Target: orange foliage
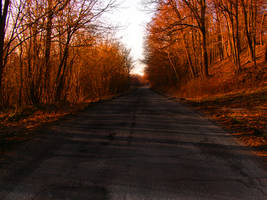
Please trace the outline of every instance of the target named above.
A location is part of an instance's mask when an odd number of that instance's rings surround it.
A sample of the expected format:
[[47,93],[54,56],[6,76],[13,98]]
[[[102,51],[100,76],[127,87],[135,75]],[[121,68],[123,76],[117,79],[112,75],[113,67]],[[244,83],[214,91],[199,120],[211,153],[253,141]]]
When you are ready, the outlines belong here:
[[[145,62],[148,66],[146,70],[146,75],[152,87],[163,90],[178,89],[187,96],[195,96],[203,94],[213,94],[218,92],[226,92],[246,86],[253,87],[258,86],[258,79],[265,79],[260,74],[264,69],[259,58],[262,58],[261,50],[256,51],[256,44],[258,49],[262,49],[263,45],[266,41],[265,11],[265,6],[263,1],[247,1],[243,0],[237,3],[230,1],[219,1],[215,0],[207,1],[189,1],[181,0],[177,1],[169,0],[167,1],[159,1],[156,14],[148,26],[148,33],[146,41],[146,55]],[[205,75],[206,62],[204,58],[204,53],[208,54],[208,73],[210,76]],[[257,70],[248,71],[246,65],[252,62]],[[226,70],[222,67],[215,73],[213,69],[219,65],[225,65]],[[205,20],[200,16],[200,10],[205,8]],[[207,46],[207,53],[203,46],[205,35]],[[224,71],[229,71],[226,78]],[[260,36],[256,41],[256,35]],[[245,84],[239,84],[244,80]],[[252,10],[247,8],[252,6]],[[222,78],[220,73],[224,73]]]
[[7,30],[4,36],[5,41],[5,45],[0,44],[0,57],[2,57],[0,64],[0,108],[16,108],[27,107],[27,105],[33,105],[63,103],[76,103],[105,96],[112,95],[122,92],[128,88],[129,84],[129,75],[131,67],[131,62],[128,51],[117,42],[113,40],[106,40],[101,31],[103,31],[103,23],[100,19],[100,16],[114,7],[114,1],[104,2],[97,0],[63,0],[34,1],[23,0],[19,1],[10,1],[10,4],[6,4],[8,11],[8,20],[6,24],[2,23],[5,26],[3,30]]

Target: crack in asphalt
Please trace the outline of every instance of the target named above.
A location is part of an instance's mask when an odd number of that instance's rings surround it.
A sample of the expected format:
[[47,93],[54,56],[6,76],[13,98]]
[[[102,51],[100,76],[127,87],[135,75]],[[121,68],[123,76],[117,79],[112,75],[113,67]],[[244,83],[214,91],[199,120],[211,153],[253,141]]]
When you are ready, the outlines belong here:
[[267,184],[266,166],[261,165],[256,156],[250,152],[250,148],[239,145],[232,136],[213,123],[189,108],[177,102],[159,95],[147,88],[137,88],[126,95],[112,100],[90,105],[85,111],[60,121],[38,131],[43,132],[39,136],[14,150],[10,155],[9,160],[0,160],[0,200],[81,200],[85,199],[100,200],[230,200],[266,200]]

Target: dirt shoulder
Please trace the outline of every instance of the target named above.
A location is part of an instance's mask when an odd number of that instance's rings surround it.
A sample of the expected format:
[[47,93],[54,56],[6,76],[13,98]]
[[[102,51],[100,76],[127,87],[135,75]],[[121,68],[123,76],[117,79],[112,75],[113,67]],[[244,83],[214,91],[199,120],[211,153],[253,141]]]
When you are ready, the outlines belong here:
[[0,112],[0,153],[4,153],[11,150],[18,145],[35,137],[36,137],[36,129],[40,128],[64,118],[71,115],[75,115],[87,108],[89,105],[111,99],[115,97],[115,96],[107,96],[100,99],[89,100],[85,102],[77,104],[40,105],[38,106],[28,106],[21,109],[8,110]]
[[205,114],[205,115],[218,124],[224,127],[227,131],[231,132],[233,136],[237,137],[242,144],[248,146],[252,147],[255,152],[259,155],[263,156],[267,156],[267,87],[264,87],[257,90],[249,91],[239,91],[217,96],[213,96],[208,98],[190,99],[183,99],[182,102]]
[[41,128],[44,133],[16,149],[16,154],[6,162],[0,162],[0,200],[19,200],[23,199],[46,200],[71,199],[105,199],[115,200],[128,198],[148,200],[153,199],[226,199],[230,200],[243,199],[266,199],[265,191],[267,187],[266,168],[259,165],[258,158],[250,153],[250,148],[240,146],[227,134],[214,124],[193,112],[187,107],[158,95],[146,88],[141,88],[126,96],[90,106],[83,112],[58,122],[48,129],[47,125]]

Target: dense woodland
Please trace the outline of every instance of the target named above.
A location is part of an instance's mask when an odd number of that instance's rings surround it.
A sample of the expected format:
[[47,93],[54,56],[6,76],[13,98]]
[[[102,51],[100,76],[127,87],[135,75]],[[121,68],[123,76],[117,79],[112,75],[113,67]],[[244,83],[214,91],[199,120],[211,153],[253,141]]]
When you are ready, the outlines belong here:
[[129,73],[132,65],[128,50],[115,40],[111,39],[110,35],[104,33],[111,31],[109,26],[101,21],[101,16],[115,7],[115,2],[111,0],[105,2],[98,0],[48,0],[44,1],[36,0],[0,0],[0,6],[1,10],[0,17],[0,107],[22,107],[27,105],[50,104],[64,102],[76,103],[88,99],[92,99],[115,94],[123,91],[127,89],[129,85]]
[[[129,87],[129,75],[132,65],[128,50],[110,36],[111,28],[103,22],[101,16],[116,7],[114,0],[105,1],[95,0],[0,0],[0,17],[0,107],[22,107],[26,105],[51,104],[61,102],[69,102],[74,103],[122,92]],[[212,75],[211,70],[215,64],[227,60],[231,61],[234,74],[241,74],[244,70],[241,56],[245,54],[247,59],[245,63],[251,63],[255,69],[259,67],[257,61],[257,48],[266,46],[267,17],[265,0],[148,0],[156,5],[156,13],[152,20],[147,27],[146,48],[144,61],[147,65],[146,76],[153,88],[178,88],[195,79],[208,80]]]
[[[245,72],[244,65],[248,63],[261,74],[261,68],[258,64],[259,55],[256,54],[266,47],[267,19],[266,4],[266,0],[156,0],[149,3],[156,3],[156,14],[150,23],[147,28],[146,49],[144,62],[149,66],[146,69],[146,75],[152,87],[160,89],[173,88],[180,88],[196,79],[200,81],[191,86],[196,87],[199,82],[209,82],[207,81],[214,75],[210,72],[216,64],[225,62],[228,66],[230,61],[232,73],[237,76]],[[267,60],[267,50],[265,56],[265,65]],[[242,55],[246,59],[241,59]],[[213,80],[214,85],[217,81]]]

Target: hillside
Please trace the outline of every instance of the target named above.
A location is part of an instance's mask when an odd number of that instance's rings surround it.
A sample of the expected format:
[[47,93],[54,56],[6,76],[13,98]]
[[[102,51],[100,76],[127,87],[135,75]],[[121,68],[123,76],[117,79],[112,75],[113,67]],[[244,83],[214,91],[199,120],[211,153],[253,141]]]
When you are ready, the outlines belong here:
[[267,78],[267,63],[264,62],[264,47],[257,47],[257,68],[254,67],[252,63],[248,62],[247,53],[242,53],[241,58],[243,71],[238,75],[233,72],[233,65],[229,59],[215,64],[210,68],[210,72],[211,76],[206,80],[197,79],[189,82],[178,91],[173,89],[169,91],[171,95],[181,99],[186,103],[198,110],[206,114],[210,119],[214,120],[229,131],[245,145],[252,146],[257,153],[264,156],[267,156]]
[[253,90],[258,89],[262,87],[267,86],[267,63],[264,62],[264,56],[265,50],[263,46],[258,46],[256,56],[257,54],[257,68],[254,67],[252,63],[248,61],[248,56],[246,51],[241,54],[241,65],[242,71],[240,74],[236,74],[234,70],[234,65],[230,58],[224,60],[220,62],[219,61],[214,64],[210,67],[210,76],[207,80],[199,79],[195,79],[190,81],[180,89],[178,93],[179,97],[192,98],[194,99],[199,98],[206,98],[212,95],[218,95],[228,93],[239,92],[243,90],[245,92],[249,90]]

